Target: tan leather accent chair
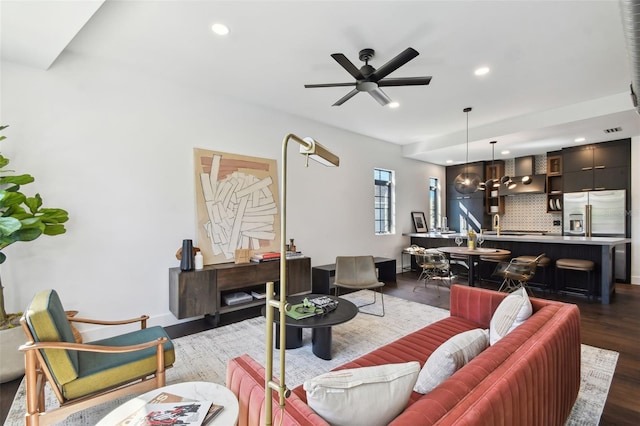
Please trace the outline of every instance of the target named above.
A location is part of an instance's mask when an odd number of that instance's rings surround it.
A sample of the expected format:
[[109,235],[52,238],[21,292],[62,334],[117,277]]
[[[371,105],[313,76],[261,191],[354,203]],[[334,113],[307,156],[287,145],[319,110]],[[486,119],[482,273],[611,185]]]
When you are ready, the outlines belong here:
[[[371,315],[379,316],[383,317],[385,315],[384,306],[384,301],[382,289],[384,283],[379,281],[376,273],[375,262],[373,256],[338,256],[336,259],[336,265],[335,280],[336,296],[339,296],[340,288],[352,290],[363,290],[365,289],[373,291],[373,302],[358,306],[360,312]],[[361,307],[368,306],[376,304],[376,289],[380,292],[381,304],[381,314],[360,310]]]

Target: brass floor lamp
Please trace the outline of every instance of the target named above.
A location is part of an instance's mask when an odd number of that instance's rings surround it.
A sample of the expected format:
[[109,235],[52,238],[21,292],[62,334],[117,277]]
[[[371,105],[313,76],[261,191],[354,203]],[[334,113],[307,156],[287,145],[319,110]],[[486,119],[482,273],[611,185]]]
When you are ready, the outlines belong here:
[[[290,390],[286,388],[285,377],[286,323],[286,316],[285,311],[288,307],[286,300],[287,276],[287,264],[285,243],[286,239],[287,175],[287,149],[289,140],[293,140],[300,145],[300,153],[306,156],[306,166],[310,158],[327,166],[339,166],[339,157],[332,153],[323,146],[316,142],[311,138],[301,138],[293,134],[287,134],[284,138],[282,144],[282,156],[281,171],[282,181],[280,191],[281,212],[280,221],[280,284],[279,299],[274,299],[274,282],[268,282],[266,286],[266,350],[265,383],[265,425],[272,426],[272,412],[273,406],[272,391],[277,391],[279,396],[279,404],[282,409],[285,405],[285,398],[290,395]],[[279,344],[280,356],[280,371],[279,384],[273,381],[273,321],[275,308],[279,309],[280,340]]]

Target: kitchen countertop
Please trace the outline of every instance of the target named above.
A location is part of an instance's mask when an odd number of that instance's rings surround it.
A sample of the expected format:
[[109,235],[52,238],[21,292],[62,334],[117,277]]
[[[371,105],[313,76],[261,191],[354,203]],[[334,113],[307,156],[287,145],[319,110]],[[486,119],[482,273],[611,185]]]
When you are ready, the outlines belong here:
[[[485,241],[503,241],[526,242],[540,243],[563,244],[597,245],[602,246],[614,246],[620,244],[631,243],[631,238],[615,237],[587,237],[573,236],[551,235],[499,235],[483,233]],[[402,234],[405,236],[423,238],[427,238],[454,239],[458,236],[467,239],[467,233],[459,233],[443,234],[435,233],[408,233]]]

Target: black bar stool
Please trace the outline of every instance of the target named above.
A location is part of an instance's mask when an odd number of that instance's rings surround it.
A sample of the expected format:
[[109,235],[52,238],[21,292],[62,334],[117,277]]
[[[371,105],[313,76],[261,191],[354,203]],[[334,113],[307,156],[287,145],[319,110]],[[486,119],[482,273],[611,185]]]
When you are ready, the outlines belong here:
[[595,265],[593,261],[580,259],[570,259],[566,258],[556,260],[556,282],[559,282],[558,277],[558,272],[561,270],[570,270],[587,272],[587,293],[586,293],[588,300],[595,299],[595,284],[593,280],[592,273],[594,271]]

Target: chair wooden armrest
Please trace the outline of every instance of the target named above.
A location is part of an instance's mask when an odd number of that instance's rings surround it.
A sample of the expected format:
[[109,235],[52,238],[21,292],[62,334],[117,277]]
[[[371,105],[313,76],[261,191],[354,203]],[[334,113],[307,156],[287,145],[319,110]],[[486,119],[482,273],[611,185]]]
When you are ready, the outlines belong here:
[[86,323],[90,324],[105,325],[122,325],[129,324],[137,322],[141,322],[141,329],[145,329],[147,324],[146,323],[149,318],[149,315],[143,315],[138,318],[135,318],[123,320],[110,321],[91,319],[86,318],[70,317],[68,315],[67,319],[71,322]]
[[123,346],[105,346],[80,343],[58,342],[28,342],[17,349],[22,351],[26,351],[44,349],[60,349],[93,352],[114,353],[134,352],[156,346],[162,346],[168,339],[164,337],[147,342],[135,345]]

